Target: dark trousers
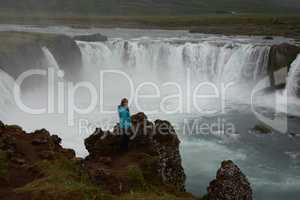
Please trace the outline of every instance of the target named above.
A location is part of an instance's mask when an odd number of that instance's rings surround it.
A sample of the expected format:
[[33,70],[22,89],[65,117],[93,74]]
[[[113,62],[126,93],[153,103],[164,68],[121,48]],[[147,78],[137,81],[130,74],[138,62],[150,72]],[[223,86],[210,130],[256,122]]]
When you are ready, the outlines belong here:
[[120,144],[121,150],[126,152],[127,150],[128,152],[129,142],[129,130],[127,129],[123,129],[125,128],[121,129],[121,142]]

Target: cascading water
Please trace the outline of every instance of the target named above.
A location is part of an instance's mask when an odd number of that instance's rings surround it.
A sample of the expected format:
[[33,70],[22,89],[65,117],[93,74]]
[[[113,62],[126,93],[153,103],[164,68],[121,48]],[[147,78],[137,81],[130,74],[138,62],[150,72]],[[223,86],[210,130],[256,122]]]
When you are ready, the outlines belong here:
[[54,57],[50,51],[47,47],[42,47],[42,50],[44,54],[46,62],[47,68],[52,68],[56,70],[60,70],[60,68],[57,62]]
[[[199,84],[204,82],[215,85],[219,90],[227,84],[233,83],[234,87],[227,91],[228,101],[248,101],[243,103],[249,103],[249,95],[251,87],[255,82],[267,74],[268,59],[270,47],[266,45],[261,45],[227,42],[215,42],[201,41],[197,42],[183,41],[179,42],[175,39],[164,40],[162,39],[139,38],[129,40],[117,39],[113,39],[106,42],[86,42],[78,41],[77,43],[81,50],[83,57],[84,68],[88,75],[89,79],[103,69],[118,69],[123,71],[130,76],[135,85],[146,81],[161,85],[167,82],[174,82],[187,90],[187,88],[192,90]],[[207,102],[198,102],[202,107],[215,106],[216,104],[209,101]],[[211,87],[207,89],[203,87],[200,94],[211,94]],[[115,93],[121,93],[125,84],[120,83],[115,91],[120,90]],[[171,93],[170,91],[162,91],[162,97]],[[110,101],[120,98],[116,95],[108,100]],[[182,102],[187,102],[190,97],[185,96]],[[114,86],[113,80],[110,89]],[[172,102],[173,107],[177,105]],[[120,82],[120,80],[115,80],[115,82]],[[187,84],[189,80],[191,84]],[[160,104],[156,102],[152,104]],[[123,95],[128,97],[128,94]]]
[[299,97],[300,95],[300,88],[299,90],[300,84],[300,56],[299,54],[297,58],[291,65],[291,67],[288,75],[286,89],[287,95],[294,97]]
[[5,118],[5,112],[8,106],[10,106],[14,104],[14,98],[13,94],[15,83],[14,79],[9,75],[5,72],[0,69],[0,96],[1,94],[0,101],[0,114],[1,118]]
[[149,74],[149,71],[161,73],[165,72],[170,73],[174,72],[174,74],[179,73],[188,68],[198,75],[197,79],[209,80],[215,82],[221,82],[236,81],[240,79],[256,80],[260,77],[266,74],[269,50],[269,46],[258,46],[250,44],[217,44],[206,42],[194,43],[188,42],[182,43],[178,43],[170,41],[162,41],[141,39],[128,41],[122,40],[114,40],[104,43],[99,43],[77,42],[82,52],[85,67],[97,67],[98,69],[106,67],[115,68],[129,68]]
[[[0,92],[1,96],[0,101],[0,116],[5,119],[5,115],[2,113],[4,113],[8,106],[9,106],[13,105],[15,101],[13,91],[14,93],[14,88],[15,84],[17,84],[13,78],[8,74],[2,70],[0,68]],[[46,47],[42,47],[42,51],[44,52],[46,66],[40,66],[43,68],[54,68],[55,70],[59,70],[59,67],[55,59],[51,53]]]

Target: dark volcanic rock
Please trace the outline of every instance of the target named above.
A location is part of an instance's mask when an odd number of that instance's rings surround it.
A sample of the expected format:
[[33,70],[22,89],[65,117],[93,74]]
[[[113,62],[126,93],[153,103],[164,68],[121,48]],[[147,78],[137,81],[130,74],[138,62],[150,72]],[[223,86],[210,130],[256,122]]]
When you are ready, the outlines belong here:
[[105,36],[99,33],[95,34],[89,35],[85,35],[75,36],[72,38],[75,40],[83,41],[92,42],[104,42],[108,40],[107,36]]
[[33,140],[32,143],[34,145],[41,145],[49,143],[48,142],[48,140],[43,138],[37,138]]
[[291,63],[297,58],[297,56],[300,52],[300,47],[285,43],[277,45],[273,45],[270,50],[269,56],[269,60],[268,73],[270,77],[272,87],[280,87],[284,86],[286,82],[287,72],[289,71]]
[[232,161],[223,161],[221,165],[221,167],[218,171],[216,177],[216,179],[212,181],[207,189],[208,193],[208,199],[211,200],[252,200],[252,190],[250,184],[245,176],[238,167],[239,166],[235,165]]
[[167,121],[157,120],[155,122],[155,128],[156,130],[153,139],[154,146],[159,156],[158,170],[164,182],[169,183],[167,184],[175,185],[179,190],[183,191],[185,190],[184,185],[185,179],[185,175],[184,170],[181,164],[181,158],[179,148],[180,141],[177,136],[175,131],[171,124]]
[[273,40],[275,39],[271,36],[266,36],[262,39],[269,40]]
[[103,131],[102,129],[98,128],[97,128],[95,132],[91,136],[86,139],[85,140],[85,146],[88,151],[90,154],[90,156],[98,156],[96,155],[108,156],[118,151],[119,146],[117,145],[120,139],[120,137],[112,135],[114,134],[108,131]]
[[62,140],[59,136],[55,135],[52,135],[51,138],[53,142],[57,145],[61,145],[60,144]]
[[[136,163],[144,164],[147,157],[147,162],[151,161],[154,168],[151,174],[155,174],[150,178],[156,179],[154,176],[165,184],[170,185],[180,191],[185,191],[185,179],[186,177],[182,166],[179,148],[180,141],[179,140],[172,125],[167,121],[157,120],[153,123],[147,120],[147,116],[143,113],[139,113],[132,116],[132,120],[133,128],[130,136],[129,151],[127,155],[133,154],[129,160],[136,159]],[[121,138],[118,126],[116,126],[113,132],[105,131],[97,128],[96,132],[85,140],[86,149],[88,150],[90,154],[86,159],[87,165],[94,163],[103,163],[103,157],[108,157],[112,158],[112,161],[122,159],[120,156],[124,156],[124,152],[120,152],[120,142]],[[96,170],[92,166],[90,170],[95,177]]]
[[[29,133],[24,132],[19,126],[13,125],[5,125],[0,122],[0,165],[1,169],[0,182],[0,199],[38,199],[31,192],[17,193],[15,190],[39,179],[43,180],[48,174],[44,172],[43,168],[41,168],[41,164],[46,163],[49,168],[59,162],[64,162],[64,160],[71,161],[75,160],[75,152],[72,150],[65,149],[60,146],[57,141],[53,139],[48,131],[44,129]],[[50,193],[43,195],[43,199],[55,199],[49,197],[51,192],[47,188],[46,192]],[[48,184],[52,184],[49,181]],[[15,197],[19,195],[19,198]],[[57,199],[63,199],[62,197]]]

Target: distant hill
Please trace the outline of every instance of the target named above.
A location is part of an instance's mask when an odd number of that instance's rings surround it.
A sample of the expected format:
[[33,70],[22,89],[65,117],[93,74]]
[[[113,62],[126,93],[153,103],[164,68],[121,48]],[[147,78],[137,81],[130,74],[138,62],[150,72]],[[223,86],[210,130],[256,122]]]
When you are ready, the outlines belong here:
[[44,13],[59,14],[63,13],[68,14],[83,14],[106,15],[149,15],[154,14],[167,15],[171,15],[194,14],[192,15],[211,13],[256,13],[270,13],[274,12],[279,13],[292,13],[300,12],[300,0],[0,0],[0,11],[11,12],[29,12]]

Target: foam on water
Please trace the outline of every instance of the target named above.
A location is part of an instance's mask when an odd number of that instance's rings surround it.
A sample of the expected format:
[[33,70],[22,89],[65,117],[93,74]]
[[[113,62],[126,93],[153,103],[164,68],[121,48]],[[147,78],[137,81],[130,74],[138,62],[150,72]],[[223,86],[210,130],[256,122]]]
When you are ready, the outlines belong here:
[[0,69],[0,109],[0,114],[1,118],[6,118],[5,115],[7,111],[10,106],[14,105],[14,97],[13,92],[15,84],[15,82],[13,78],[8,74],[2,70]]

